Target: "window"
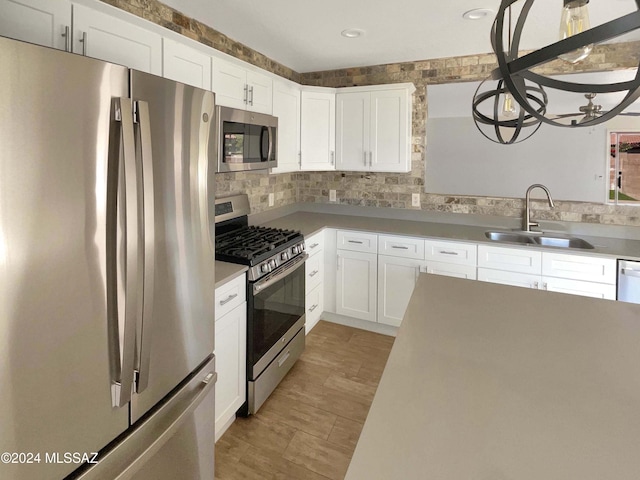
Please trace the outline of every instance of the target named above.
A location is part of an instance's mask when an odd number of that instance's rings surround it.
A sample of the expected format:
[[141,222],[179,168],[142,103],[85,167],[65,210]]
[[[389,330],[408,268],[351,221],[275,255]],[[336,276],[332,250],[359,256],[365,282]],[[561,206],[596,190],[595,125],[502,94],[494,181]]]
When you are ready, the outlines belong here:
[[610,174],[609,203],[620,204],[640,204],[640,132],[610,132],[610,163],[609,168]]

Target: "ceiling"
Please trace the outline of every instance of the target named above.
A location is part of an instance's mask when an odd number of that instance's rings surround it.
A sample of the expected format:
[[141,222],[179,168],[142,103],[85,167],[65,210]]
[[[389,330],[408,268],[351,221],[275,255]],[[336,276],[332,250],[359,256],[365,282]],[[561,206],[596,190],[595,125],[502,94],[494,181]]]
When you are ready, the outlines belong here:
[[[325,0],[321,2],[308,0],[162,0],[165,4],[223,33],[233,39],[300,73],[315,71],[467,55],[491,52],[489,33],[495,14],[474,21],[462,19],[463,12],[478,8],[487,8],[497,12],[500,0]],[[557,40],[562,0],[538,0],[533,6],[525,25],[521,49],[538,48]],[[635,0],[592,0],[588,5],[593,26],[637,10]],[[351,39],[340,36],[343,29],[361,29],[365,33],[359,38]],[[632,36],[625,39],[640,39],[635,31]],[[519,1],[513,7],[517,8],[525,2]]]

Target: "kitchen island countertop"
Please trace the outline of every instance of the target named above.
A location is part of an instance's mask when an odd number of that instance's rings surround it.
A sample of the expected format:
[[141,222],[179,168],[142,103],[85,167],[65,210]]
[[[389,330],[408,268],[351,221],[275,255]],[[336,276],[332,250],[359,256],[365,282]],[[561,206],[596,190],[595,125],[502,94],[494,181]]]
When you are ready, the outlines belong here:
[[640,416],[637,409],[640,404],[640,305],[587,298],[439,276],[421,274],[391,353],[345,479],[496,480],[603,480],[637,480],[640,469]]

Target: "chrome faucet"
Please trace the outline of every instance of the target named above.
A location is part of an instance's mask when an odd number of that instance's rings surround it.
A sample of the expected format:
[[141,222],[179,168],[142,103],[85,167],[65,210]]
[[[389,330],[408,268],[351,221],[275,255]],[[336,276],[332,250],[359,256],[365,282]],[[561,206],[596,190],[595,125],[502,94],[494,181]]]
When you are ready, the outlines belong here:
[[525,199],[525,214],[523,220],[523,230],[527,232],[531,232],[531,227],[539,226],[538,222],[531,222],[530,217],[530,195],[532,190],[536,188],[541,188],[546,194],[548,198],[549,206],[553,209],[555,206],[549,190],[547,187],[541,184],[533,184],[527,189]]

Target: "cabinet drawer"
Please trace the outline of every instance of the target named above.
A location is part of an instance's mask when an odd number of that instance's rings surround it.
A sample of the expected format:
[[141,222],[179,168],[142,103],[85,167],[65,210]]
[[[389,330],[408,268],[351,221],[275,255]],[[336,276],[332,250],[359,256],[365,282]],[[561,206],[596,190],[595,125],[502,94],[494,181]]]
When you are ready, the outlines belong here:
[[476,280],[477,277],[476,266],[463,265],[441,262],[426,262],[426,273],[440,275],[448,276],[467,279]]
[[322,283],[323,275],[324,256],[321,254],[311,256],[306,262],[305,265],[306,278],[305,279],[305,290],[307,294],[316,287]]
[[361,252],[377,253],[377,234],[373,234],[360,232],[339,230],[337,233],[337,249]]
[[477,255],[477,246],[473,244],[453,242],[433,240],[425,240],[425,259],[433,261],[472,266],[476,267]]
[[318,322],[324,310],[324,291],[322,286],[320,285],[308,293],[305,300],[306,312],[306,317],[305,322],[307,334]]
[[215,289],[215,317],[216,321],[236,307],[246,301],[246,275],[244,274]]
[[521,249],[480,245],[478,248],[478,267],[480,267],[523,273],[535,274],[540,275],[542,270],[541,266],[542,260],[542,254],[538,251],[530,251],[525,249]]
[[418,259],[420,260],[424,259],[424,240],[419,238],[379,235],[378,238],[378,254],[406,258]]
[[318,252],[322,251],[324,247],[324,230],[319,232],[305,238],[305,249],[307,253],[311,256]]
[[612,284],[616,284],[616,259],[587,256],[543,252],[542,259],[542,271],[543,275],[578,280]]

